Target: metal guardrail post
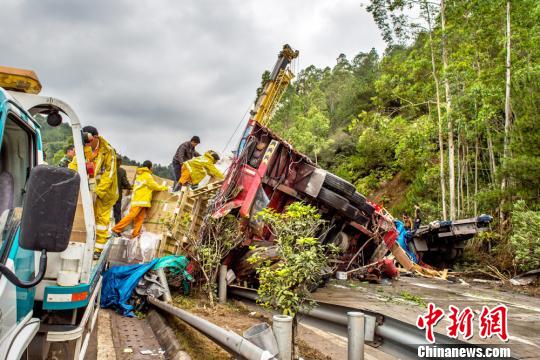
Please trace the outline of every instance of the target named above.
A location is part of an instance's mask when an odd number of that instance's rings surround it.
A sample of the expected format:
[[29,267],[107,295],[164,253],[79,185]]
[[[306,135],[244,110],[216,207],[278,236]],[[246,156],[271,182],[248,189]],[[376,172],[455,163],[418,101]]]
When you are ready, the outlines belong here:
[[348,322],[348,360],[364,360],[364,341],[365,333],[364,329],[365,325],[365,315],[361,312],[347,312]]
[[279,351],[279,355],[278,356],[280,360],[291,360],[292,356],[292,325],[293,319],[291,316],[281,315],[273,315],[273,331],[275,336]]
[[227,274],[228,268],[227,270],[227,265],[221,265],[219,271],[219,282],[218,293],[219,303],[223,304],[227,302]]
[[159,281],[164,289],[163,300],[164,298],[165,302],[170,303],[172,302],[172,298],[168,284],[165,273],[163,268],[161,268],[157,270],[156,271]]

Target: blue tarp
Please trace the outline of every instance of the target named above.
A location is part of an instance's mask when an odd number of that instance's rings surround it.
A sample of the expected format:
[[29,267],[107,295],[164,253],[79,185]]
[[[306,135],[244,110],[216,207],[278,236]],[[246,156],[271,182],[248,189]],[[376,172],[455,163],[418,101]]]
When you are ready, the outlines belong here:
[[399,234],[397,240],[397,241],[400,246],[409,256],[414,263],[418,263],[417,257],[416,256],[413,251],[410,250],[408,246],[408,242],[411,238],[411,236],[410,232],[406,230],[403,223],[399,220],[395,220],[394,222],[397,230]]
[[134,317],[132,310],[134,306],[127,304],[133,291],[144,274],[151,269],[158,263],[160,259],[155,259],[147,263],[112,267],[103,273],[103,283],[101,293],[101,299],[100,304],[102,308],[111,308],[115,309],[125,316]]
[[187,281],[192,281],[193,277],[188,273],[186,269],[190,261],[184,256],[177,256],[171,255],[161,258],[157,258],[147,263],[112,267],[103,273],[103,281],[100,304],[102,308],[111,308],[115,309],[125,316],[133,317],[133,305],[127,304],[140,279],[150,270],[154,270],[167,267],[174,276],[182,276],[184,280],[184,292],[189,291],[189,285]]

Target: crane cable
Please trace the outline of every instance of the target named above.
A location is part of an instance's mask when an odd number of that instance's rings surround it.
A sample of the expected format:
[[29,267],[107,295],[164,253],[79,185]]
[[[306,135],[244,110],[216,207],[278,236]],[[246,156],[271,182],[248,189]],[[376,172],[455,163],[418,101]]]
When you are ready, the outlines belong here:
[[250,104],[247,108],[244,114],[240,120],[237,124],[233,132],[230,136],[227,142],[222,151],[222,154],[225,154],[225,152],[230,144],[234,136],[238,130],[241,124],[243,123],[246,116],[249,112],[252,105],[251,102]]

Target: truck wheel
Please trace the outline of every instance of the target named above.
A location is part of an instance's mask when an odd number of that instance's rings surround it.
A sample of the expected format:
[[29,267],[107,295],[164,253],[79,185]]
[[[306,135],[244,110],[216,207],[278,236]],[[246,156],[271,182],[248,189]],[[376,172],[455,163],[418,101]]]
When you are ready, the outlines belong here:
[[344,214],[348,219],[353,220],[354,220],[360,215],[360,211],[357,208],[350,204],[348,204],[343,212],[343,216]]
[[340,195],[334,192],[323,187],[320,190],[319,194],[317,198],[322,202],[330,207],[335,209],[343,213],[347,212],[350,205],[347,199]]
[[372,215],[375,210],[375,208],[371,205],[368,203],[366,202],[359,207],[362,212],[363,212],[369,217],[373,216]]
[[355,186],[343,179],[331,173],[327,172],[324,179],[323,186],[347,198],[352,197],[356,190]]
[[352,204],[358,207],[359,207],[363,206],[366,202],[366,198],[361,194],[355,191],[354,193],[349,199]]

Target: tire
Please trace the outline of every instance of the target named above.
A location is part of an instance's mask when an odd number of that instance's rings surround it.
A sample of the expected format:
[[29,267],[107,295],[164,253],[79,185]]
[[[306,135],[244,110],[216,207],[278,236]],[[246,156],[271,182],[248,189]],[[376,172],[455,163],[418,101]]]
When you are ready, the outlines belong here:
[[334,192],[323,187],[321,188],[317,199],[328,206],[339,211],[343,213],[350,211],[349,208],[350,205],[347,199],[340,195]]
[[366,203],[366,198],[361,194],[355,191],[353,195],[349,198],[349,200],[354,206],[361,207]]
[[359,210],[357,208],[350,204],[348,204],[345,210],[345,211],[342,212],[348,219],[353,220],[354,220],[360,216],[361,214]]
[[364,204],[359,207],[361,211],[367,215],[367,217],[371,217],[375,210],[375,208],[371,205],[369,203],[365,202]]
[[346,197],[347,198],[352,197],[356,190],[355,186],[343,179],[331,173],[327,172],[324,179],[323,186],[335,192],[336,193]]
[[354,220],[355,222],[365,227],[367,227],[369,223],[370,220],[371,219],[366,216],[360,211],[359,210],[359,214]]

